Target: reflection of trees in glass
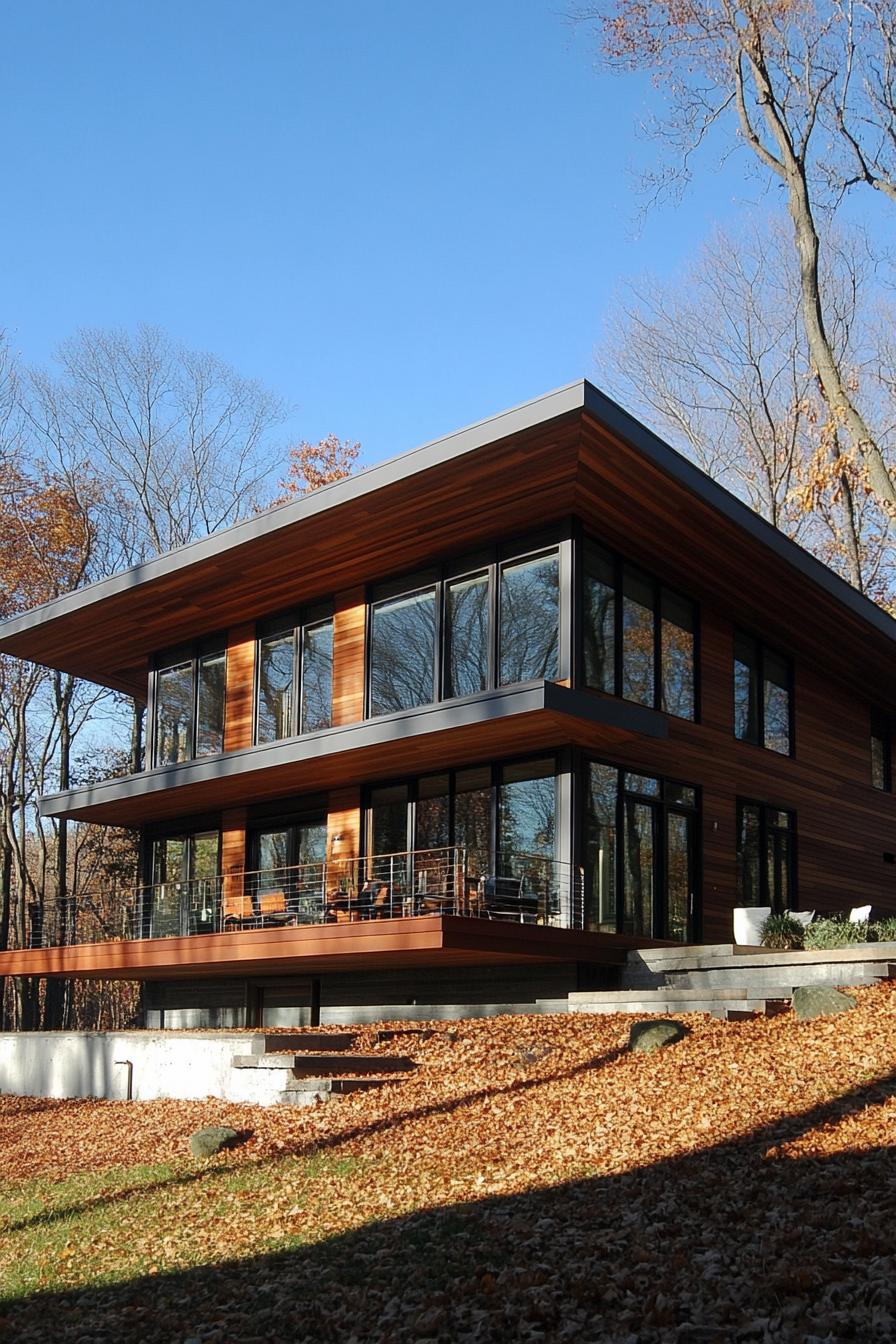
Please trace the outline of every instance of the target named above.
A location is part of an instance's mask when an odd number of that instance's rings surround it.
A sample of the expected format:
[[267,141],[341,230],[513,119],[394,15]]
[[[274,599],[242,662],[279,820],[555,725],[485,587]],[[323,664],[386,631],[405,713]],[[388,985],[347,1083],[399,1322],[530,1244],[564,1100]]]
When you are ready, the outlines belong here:
[[329,727],[332,721],[333,633],[332,619],[304,627],[302,655],[302,702],[300,732],[305,733]]
[[623,623],[622,698],[653,707],[655,700],[655,668],[654,657],[655,641],[654,596],[653,582],[632,567],[626,566],[624,571],[623,590]]
[[450,841],[449,775],[438,775],[419,780],[416,810],[415,849],[420,850],[430,850],[448,846]]
[[669,812],[666,818],[666,938],[683,941],[687,939],[689,922],[691,875],[691,835],[692,819],[682,814]]
[[389,713],[431,703],[434,698],[435,641],[435,589],[428,588],[414,593],[374,603],[371,611],[370,681],[370,710],[373,715]]
[[446,695],[450,697],[474,694],[487,688],[488,682],[489,616],[489,582],[487,572],[476,576],[454,580],[447,585],[446,600],[447,646],[447,680]]
[[789,666],[786,660],[766,649],[763,660],[764,680],[764,747],[783,754],[790,754],[790,723]]
[[488,874],[492,871],[491,835],[492,798],[491,771],[489,767],[480,767],[458,772],[455,777],[455,830],[454,843],[466,850],[468,871],[472,877]]
[[289,631],[265,637],[259,641],[259,667],[256,741],[262,743],[274,741],[289,736],[291,731],[295,649],[294,632]]
[[618,772],[616,768],[598,763],[590,763],[586,803],[586,867],[588,886],[586,916],[586,928],[615,932],[617,927],[616,894],[616,864]]
[[225,686],[226,670],[226,659],[223,650],[199,657],[198,668],[196,743],[194,753],[196,757],[222,752],[224,748]]
[[588,686],[613,694],[615,690],[615,568],[612,556],[591,542],[586,542],[584,557],[584,644],[586,682]]
[[408,787],[401,784],[372,789],[370,797],[369,824],[369,853],[373,855],[384,855],[407,852],[408,846]]
[[735,736],[740,740],[759,743],[759,706],[758,701],[759,659],[756,641],[737,632],[735,636],[734,663]]
[[157,765],[173,764],[189,759],[193,703],[192,662],[185,662],[159,671],[156,680],[156,728],[155,761]]
[[505,685],[541,679],[555,679],[559,673],[559,558],[556,550],[547,555],[506,564],[501,567],[500,613],[500,684]]
[[654,832],[654,807],[626,798],[625,809],[625,847],[623,932],[651,937],[653,933],[653,904],[655,873]]
[[664,589],[661,598],[661,707],[665,712],[684,718],[693,719],[695,712],[694,634],[695,625],[693,604]]
[[759,855],[760,851],[760,808],[752,804],[743,804],[740,809],[737,851],[737,894],[739,904],[743,906],[756,906],[761,904],[760,873]]

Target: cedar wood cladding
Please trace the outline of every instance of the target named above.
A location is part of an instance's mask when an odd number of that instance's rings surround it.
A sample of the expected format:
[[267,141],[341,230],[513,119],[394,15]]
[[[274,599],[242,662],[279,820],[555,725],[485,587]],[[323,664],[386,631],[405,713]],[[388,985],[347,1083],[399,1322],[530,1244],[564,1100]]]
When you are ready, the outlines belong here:
[[[301,524],[285,527],[277,514],[246,550],[225,554],[184,599],[188,577],[174,566],[151,582],[156,608],[130,608],[135,589],[104,599],[102,628],[73,615],[11,636],[10,647],[50,653],[73,670],[88,668],[101,642],[96,629],[114,630],[118,648],[134,647],[129,667],[106,665],[106,676],[133,684],[145,656],[180,637],[228,626],[226,748],[231,751],[251,744],[254,691],[255,616],[334,594],[333,726],[361,723],[364,709],[365,584],[572,515],[619,553],[699,601],[700,723],[668,719],[668,737],[608,737],[596,728],[518,721],[485,731],[480,726],[406,744],[405,755],[362,760],[366,780],[577,742],[584,751],[621,766],[697,785],[702,791],[703,940],[730,941],[738,796],[797,813],[798,906],[830,911],[870,901],[878,912],[896,911],[896,868],[884,863],[884,852],[896,851],[896,798],[870,787],[869,709],[872,704],[896,713],[896,625],[747,513],[715,487],[697,490],[692,466],[670,469],[671,453],[644,431],[648,448],[630,432],[631,422],[615,407],[599,419],[590,402],[601,395],[586,386],[585,407],[530,424],[468,456],[439,459],[422,474],[392,472],[374,503],[361,498],[362,481],[332,490],[335,512],[311,502]],[[746,628],[795,660],[795,755],[792,759],[734,740],[732,668],[734,625]],[[359,852],[361,784],[320,774],[320,787],[329,787],[328,856]],[[222,817],[222,872],[243,865],[246,809],[229,796]]]

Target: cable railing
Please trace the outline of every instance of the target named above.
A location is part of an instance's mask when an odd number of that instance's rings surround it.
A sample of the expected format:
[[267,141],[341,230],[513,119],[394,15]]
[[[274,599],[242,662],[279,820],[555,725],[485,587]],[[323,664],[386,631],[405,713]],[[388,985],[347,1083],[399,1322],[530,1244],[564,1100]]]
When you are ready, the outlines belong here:
[[540,855],[507,852],[494,864],[471,859],[463,848],[454,846],[300,864],[276,869],[237,871],[211,877],[172,880],[130,888],[112,888],[84,893],[71,901],[65,919],[32,920],[29,945],[33,947],[140,939],[153,939],[313,925],[343,924],[438,915],[451,915],[571,929],[584,929],[584,870]]

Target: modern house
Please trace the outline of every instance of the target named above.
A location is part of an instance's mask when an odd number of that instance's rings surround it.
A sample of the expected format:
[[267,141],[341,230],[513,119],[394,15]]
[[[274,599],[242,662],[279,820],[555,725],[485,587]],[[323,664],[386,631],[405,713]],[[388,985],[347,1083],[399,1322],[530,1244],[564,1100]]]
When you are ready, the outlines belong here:
[[735,906],[834,910],[870,902],[878,913],[896,913],[896,804],[891,789],[891,725],[896,709],[896,623],[591,386],[581,381],[0,625],[0,648],[148,701],[146,770],[42,799],[42,814],[140,828],[144,869],[140,888],[74,912],[65,944],[0,953],[0,974],[142,979],[149,1025],[256,1025],[306,1020],[319,1006],[516,1001],[596,985],[633,945],[730,941]]

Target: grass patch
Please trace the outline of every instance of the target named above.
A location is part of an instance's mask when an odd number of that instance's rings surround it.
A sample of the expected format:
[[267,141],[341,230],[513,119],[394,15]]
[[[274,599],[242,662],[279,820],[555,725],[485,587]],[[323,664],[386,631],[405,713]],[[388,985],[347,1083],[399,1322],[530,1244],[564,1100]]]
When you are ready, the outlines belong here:
[[302,1160],[287,1156],[257,1164],[140,1164],[77,1174],[50,1183],[44,1178],[0,1183],[0,1302],[7,1302],[36,1293],[99,1285],[293,1247],[315,1239],[322,1194],[331,1199],[334,1187],[347,1187],[360,1167],[356,1159],[316,1156]]

